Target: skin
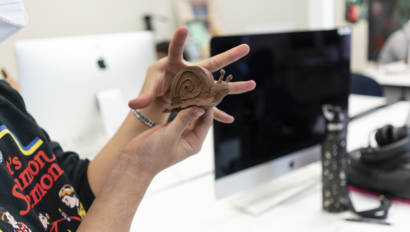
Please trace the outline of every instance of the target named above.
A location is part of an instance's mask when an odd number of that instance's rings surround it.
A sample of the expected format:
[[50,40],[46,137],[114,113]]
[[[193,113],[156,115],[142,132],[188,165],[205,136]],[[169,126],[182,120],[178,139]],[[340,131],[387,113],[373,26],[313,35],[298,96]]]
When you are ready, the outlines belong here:
[[18,91],[19,91],[19,86],[15,79],[11,76],[8,74],[6,70],[2,68],[1,71],[1,73],[5,81],[13,88]]
[[80,225],[77,231],[129,231],[132,219],[150,183],[156,174],[162,170],[182,160],[199,151],[203,141],[212,123],[213,117],[213,109],[206,111],[201,108],[194,107],[181,111],[175,119],[170,124],[162,124],[144,132],[130,141],[125,147],[118,160],[107,178],[107,180],[93,203],[85,218]]
[[[166,123],[169,114],[162,111],[170,105],[170,84],[174,76],[180,69],[193,64],[183,60],[182,55],[185,42],[188,32],[185,27],[181,27],[175,33],[169,47],[169,56],[164,58],[153,64],[148,68],[144,85],[138,98],[132,100],[128,103],[131,108],[138,109],[146,116],[158,124],[153,128],[149,128],[143,124],[131,113],[127,117],[119,129],[106,145],[90,163],[87,174],[91,188],[96,197],[87,214],[77,231],[129,231],[132,219],[152,179],[160,172],[166,168],[198,152],[214,119],[226,123],[233,123],[233,117],[215,108],[204,108],[192,107],[181,111],[171,123]],[[250,48],[246,45],[240,45],[221,54],[194,64],[204,67],[212,72],[216,71],[246,55]],[[229,83],[229,94],[238,94],[250,91],[255,88],[255,81]]]
[[[169,47],[169,56],[158,61],[151,65],[147,70],[145,82],[138,98],[134,99],[129,102],[129,106],[134,109],[140,109],[143,115],[160,125],[165,123],[170,113],[162,113],[170,104],[170,86],[172,79],[179,70],[187,66],[194,65],[200,65],[212,72],[219,70],[225,66],[236,61],[249,53],[249,46],[244,44],[233,48],[223,53],[197,63],[190,63],[184,60],[182,56],[185,42],[189,31],[184,27],[180,27],[175,33]],[[91,162],[88,169],[88,177],[92,191],[97,196],[109,174],[109,170],[113,168],[124,148],[128,142],[148,129],[148,127],[143,124],[130,112],[119,129],[104,147]],[[253,90],[257,84],[253,81],[247,81],[243,82],[229,82],[229,94],[238,94],[247,92]],[[214,107],[212,111],[214,119],[226,123],[233,123],[234,117]]]

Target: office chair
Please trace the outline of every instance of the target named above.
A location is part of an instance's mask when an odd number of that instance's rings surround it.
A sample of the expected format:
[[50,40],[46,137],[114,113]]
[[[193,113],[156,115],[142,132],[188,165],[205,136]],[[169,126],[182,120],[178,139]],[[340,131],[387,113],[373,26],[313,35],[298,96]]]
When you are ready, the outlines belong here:
[[382,86],[376,81],[373,79],[367,76],[361,74],[355,73],[351,73],[351,89],[350,93],[355,94],[365,95],[383,97],[384,95]]

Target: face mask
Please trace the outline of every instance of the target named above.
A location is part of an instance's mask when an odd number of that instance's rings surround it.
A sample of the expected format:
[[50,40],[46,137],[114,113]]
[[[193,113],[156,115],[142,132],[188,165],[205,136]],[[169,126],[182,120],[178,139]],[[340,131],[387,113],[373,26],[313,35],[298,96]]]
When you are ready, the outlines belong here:
[[0,43],[18,31],[26,25],[28,21],[28,16],[23,4],[23,0],[0,0]]

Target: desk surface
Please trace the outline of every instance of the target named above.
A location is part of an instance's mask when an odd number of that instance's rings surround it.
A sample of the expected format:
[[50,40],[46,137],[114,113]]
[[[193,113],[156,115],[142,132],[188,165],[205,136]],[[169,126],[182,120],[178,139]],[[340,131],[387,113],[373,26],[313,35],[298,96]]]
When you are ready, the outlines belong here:
[[[410,207],[404,204],[394,203],[390,212],[389,221],[394,224],[388,227],[386,226],[349,222],[343,220],[354,216],[348,212],[340,214],[329,214],[322,211],[321,206],[321,192],[319,184],[308,192],[291,201],[285,202],[259,216],[253,216],[242,212],[233,207],[229,200],[215,201],[213,193],[213,175],[208,175],[199,179],[176,187],[164,192],[145,198],[140,207],[134,219],[131,231],[188,231],[207,231],[211,232],[220,231],[237,232],[262,231],[321,231],[326,232],[335,231],[406,231],[410,230],[408,219]],[[366,205],[371,205],[374,201],[365,197]],[[314,168],[309,167],[311,172]],[[354,202],[359,201],[354,198]]]
[[[212,128],[205,140],[200,153],[185,160],[165,170],[158,175],[151,184],[151,186],[147,194],[150,194],[162,191],[173,186],[208,174],[213,172],[213,132]],[[349,100],[349,116],[352,117],[374,108],[384,105],[387,102],[384,98],[360,95],[350,95]]]
[[384,86],[403,87],[410,87],[410,66],[403,63],[391,63],[393,64],[384,65],[383,67],[379,67],[375,65],[370,66],[364,70],[364,74],[376,80],[380,84]]
[[[213,174],[208,172],[200,176],[173,186],[162,191],[152,192],[145,197],[134,219],[131,231],[239,231],[363,231],[410,231],[410,225],[407,218],[410,211],[410,205],[395,203],[392,207],[388,221],[394,224],[390,226],[385,226],[344,221],[345,218],[354,216],[348,212],[340,214],[329,214],[321,211],[321,196],[320,183],[297,198],[283,203],[259,216],[253,216],[242,212],[233,207],[229,198],[217,201],[214,197],[213,180]],[[367,144],[368,133],[372,130],[387,123],[395,125],[401,125],[405,122],[410,106],[409,102],[400,102],[390,106],[376,111],[370,115],[360,118],[350,123],[348,130],[348,149],[350,150]],[[300,175],[318,177],[320,172],[320,166],[316,163],[298,171],[290,175]],[[358,195],[354,199],[358,198],[360,203],[366,205],[373,204],[374,199]],[[205,146],[205,153],[210,152]],[[207,156],[203,153],[198,156]],[[206,163],[201,163],[206,167]]]

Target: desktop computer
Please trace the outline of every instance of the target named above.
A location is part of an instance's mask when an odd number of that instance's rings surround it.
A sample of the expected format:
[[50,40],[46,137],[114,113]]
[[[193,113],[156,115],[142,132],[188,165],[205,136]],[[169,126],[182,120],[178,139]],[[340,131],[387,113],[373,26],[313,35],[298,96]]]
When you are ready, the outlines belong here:
[[245,43],[251,47],[250,52],[247,56],[225,68],[228,73],[233,74],[235,81],[254,79],[258,85],[254,91],[236,96],[227,96],[218,107],[222,110],[235,116],[236,120],[233,124],[214,123],[214,154],[215,176],[215,193],[217,198],[225,197],[237,192],[254,187],[283,175],[320,159],[321,143],[325,134],[325,122],[322,112],[322,106],[326,104],[338,105],[347,111],[350,88],[350,51],[351,31],[349,27],[330,30],[294,32],[284,33],[243,35],[224,36],[212,38],[211,43],[211,53],[214,55],[240,44]]
[[15,48],[21,93],[26,102],[28,110],[34,117],[40,126],[46,129],[52,139],[60,142],[65,150],[73,150],[90,158],[98,152],[108,139],[109,135],[117,129],[129,110],[127,104],[128,100],[137,97],[145,78],[146,68],[155,61],[155,53],[154,38],[151,32],[142,31],[138,32],[41,39],[20,41],[16,43]]

